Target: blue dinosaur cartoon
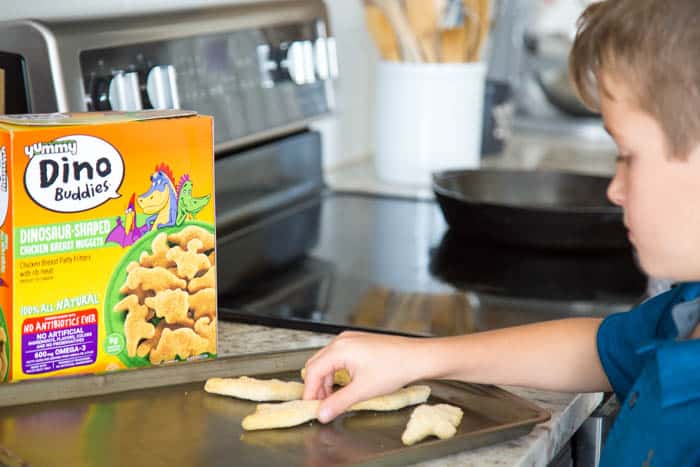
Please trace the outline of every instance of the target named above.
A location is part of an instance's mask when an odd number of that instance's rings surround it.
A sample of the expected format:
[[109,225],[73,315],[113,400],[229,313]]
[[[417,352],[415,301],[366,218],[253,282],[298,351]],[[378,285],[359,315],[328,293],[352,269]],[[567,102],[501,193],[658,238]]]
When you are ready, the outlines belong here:
[[146,219],[147,224],[151,226],[151,230],[175,225],[177,214],[177,197],[175,188],[173,183],[174,177],[169,165],[162,163],[155,167],[155,171],[151,176],[151,185],[149,190],[139,196],[137,202],[139,206],[145,214],[153,214]]

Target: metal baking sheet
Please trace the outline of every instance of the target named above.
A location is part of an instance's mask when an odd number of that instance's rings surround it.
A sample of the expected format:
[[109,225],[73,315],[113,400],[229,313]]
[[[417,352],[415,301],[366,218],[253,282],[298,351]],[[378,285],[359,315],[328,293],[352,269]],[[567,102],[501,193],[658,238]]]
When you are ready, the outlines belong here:
[[241,419],[255,409],[255,403],[203,392],[203,383],[208,377],[254,375],[299,381],[299,369],[313,352],[306,350],[241,357],[229,357],[194,363],[102,375],[16,383],[0,387],[0,465],[19,466],[69,465],[74,466],[211,466],[242,465],[263,466],[404,465],[510,439],[529,433],[535,424],[548,420],[549,413],[526,400],[497,387],[440,381],[428,381],[432,391],[429,403],[448,403],[463,408],[464,416],[456,436],[447,440],[429,439],[410,447],[403,446],[400,439],[413,407],[387,413],[365,412],[347,413],[326,426],[315,421],[288,429],[243,432]]

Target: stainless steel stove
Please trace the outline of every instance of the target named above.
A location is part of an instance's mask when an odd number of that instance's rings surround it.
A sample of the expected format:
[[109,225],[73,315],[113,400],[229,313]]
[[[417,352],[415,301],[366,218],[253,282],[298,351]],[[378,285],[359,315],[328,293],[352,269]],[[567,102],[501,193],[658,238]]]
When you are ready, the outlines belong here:
[[[452,335],[570,316],[602,316],[627,309],[642,298],[646,282],[629,250],[609,250],[590,252],[563,252],[513,248],[461,239],[449,231],[436,204],[432,201],[325,191],[312,217],[317,218],[312,249],[293,263],[242,282],[233,290],[225,291],[219,299],[220,319],[333,332],[348,328],[416,335]],[[306,224],[309,219],[300,217],[298,222]],[[277,240],[284,243],[284,235]]]

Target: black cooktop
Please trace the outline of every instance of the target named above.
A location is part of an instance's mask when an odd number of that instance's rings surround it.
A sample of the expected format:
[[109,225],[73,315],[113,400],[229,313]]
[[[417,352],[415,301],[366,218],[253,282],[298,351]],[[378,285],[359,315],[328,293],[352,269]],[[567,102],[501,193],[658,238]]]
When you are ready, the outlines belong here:
[[[328,192],[322,196],[313,232],[315,245],[307,254],[287,265],[242,281],[234,290],[224,290],[219,297],[220,319],[329,332],[352,328],[416,335],[451,335],[570,316],[604,316],[612,312],[626,310],[642,298],[647,280],[636,266],[631,250],[565,251],[521,249],[461,238],[449,230],[436,203],[432,201],[370,195]],[[279,233],[267,241],[285,243],[285,237]],[[308,211],[301,222],[309,226]]]

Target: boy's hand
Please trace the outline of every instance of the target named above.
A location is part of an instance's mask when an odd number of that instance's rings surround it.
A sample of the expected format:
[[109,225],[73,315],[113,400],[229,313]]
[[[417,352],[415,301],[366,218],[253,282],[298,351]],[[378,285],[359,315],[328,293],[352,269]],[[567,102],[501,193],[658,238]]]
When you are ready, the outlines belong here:
[[[303,398],[324,400],[320,406],[318,419],[323,423],[329,422],[357,402],[392,392],[421,377],[420,361],[420,339],[355,332],[344,332],[307,361],[304,393]],[[332,393],[334,371],[346,368],[352,379],[350,384]]]

